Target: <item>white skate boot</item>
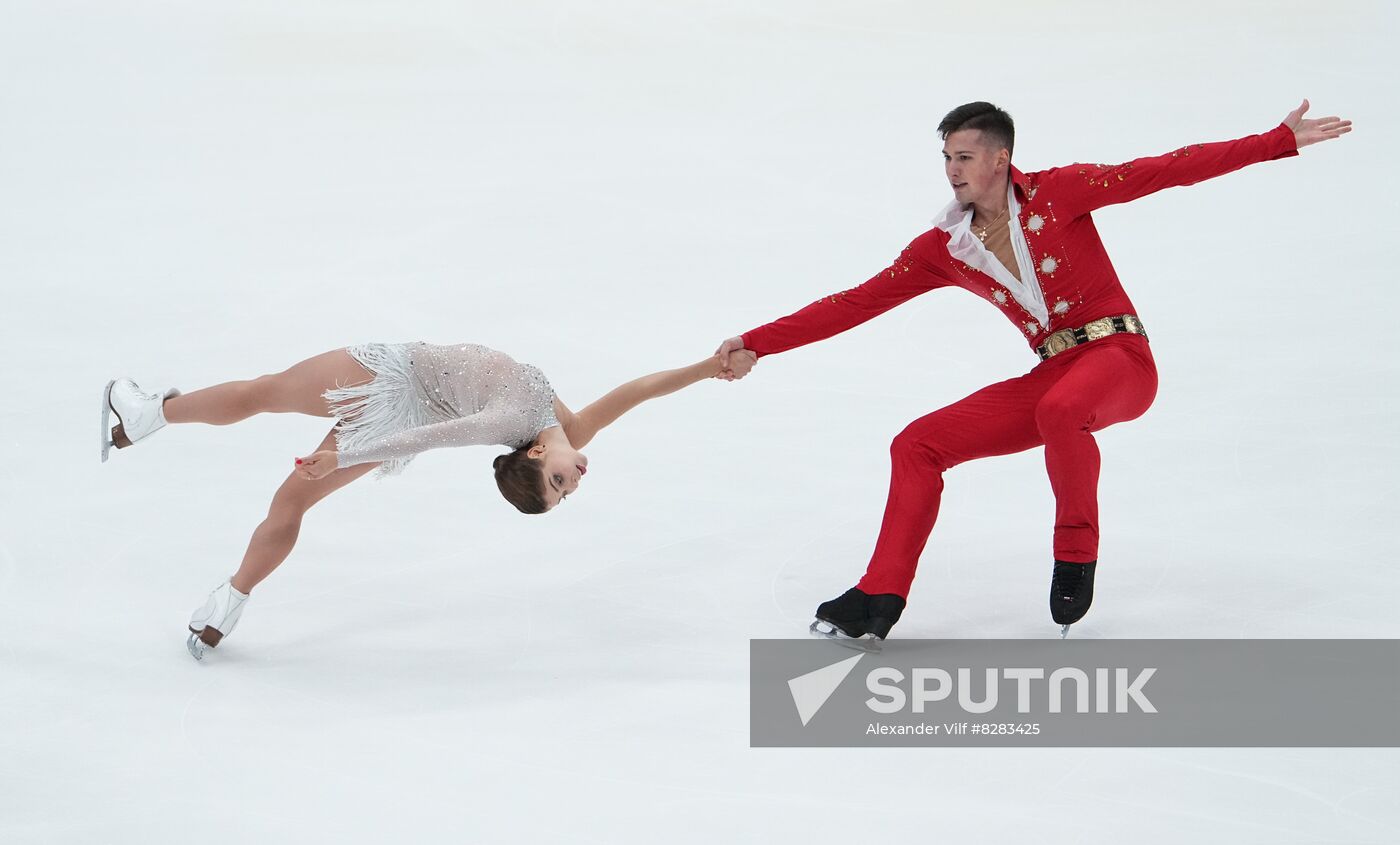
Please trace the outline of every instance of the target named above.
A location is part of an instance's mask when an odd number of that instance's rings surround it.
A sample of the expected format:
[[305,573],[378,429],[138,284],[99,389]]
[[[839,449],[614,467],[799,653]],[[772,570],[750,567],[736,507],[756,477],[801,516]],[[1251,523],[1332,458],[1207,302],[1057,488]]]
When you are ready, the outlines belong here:
[[187,648],[196,660],[202,660],[206,650],[217,646],[222,639],[233,632],[241,615],[242,609],[249,596],[233,588],[230,581],[226,581],[213,590],[203,606],[194,612],[189,623],[190,634],[187,640]]
[[[102,405],[102,436],[101,461],[107,462],[110,447],[124,448],[142,440],[167,424],[163,412],[164,399],[180,395],[180,390],[172,388],[162,393],[144,393],[130,377],[110,380],[104,389]],[[114,413],[119,423],[109,430],[110,418]]]

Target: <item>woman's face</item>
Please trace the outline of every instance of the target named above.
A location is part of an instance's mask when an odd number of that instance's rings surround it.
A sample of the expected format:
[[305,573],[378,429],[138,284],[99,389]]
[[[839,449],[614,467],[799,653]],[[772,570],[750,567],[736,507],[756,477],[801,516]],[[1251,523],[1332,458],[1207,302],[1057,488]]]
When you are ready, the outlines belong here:
[[580,452],[569,447],[545,444],[538,444],[530,449],[528,455],[543,463],[542,472],[545,484],[544,489],[545,498],[551,509],[576,491],[583,476],[587,470],[588,459]]

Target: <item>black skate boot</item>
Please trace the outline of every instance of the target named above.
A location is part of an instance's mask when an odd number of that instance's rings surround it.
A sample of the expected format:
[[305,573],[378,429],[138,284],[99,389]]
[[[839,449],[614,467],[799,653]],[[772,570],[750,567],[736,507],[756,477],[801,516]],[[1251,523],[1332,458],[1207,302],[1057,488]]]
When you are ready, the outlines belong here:
[[851,588],[838,598],[824,602],[817,608],[816,617],[809,630],[815,635],[840,641],[844,644],[871,651],[879,650],[879,645],[888,635],[891,628],[899,619],[906,604],[905,598],[892,594],[869,595],[856,588]]
[[1080,620],[1088,611],[1092,602],[1096,561],[1085,563],[1066,562],[1055,560],[1050,595],[1050,606],[1053,622],[1062,625],[1061,639],[1067,636],[1070,625]]

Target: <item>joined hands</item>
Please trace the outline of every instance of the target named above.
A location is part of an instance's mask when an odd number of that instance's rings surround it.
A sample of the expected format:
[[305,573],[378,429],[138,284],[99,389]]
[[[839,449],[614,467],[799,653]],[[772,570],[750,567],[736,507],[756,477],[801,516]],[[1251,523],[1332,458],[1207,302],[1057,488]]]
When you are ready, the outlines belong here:
[[724,341],[714,353],[719,363],[722,370],[713,377],[723,380],[732,381],[740,379],[749,373],[756,364],[757,356],[754,351],[744,348],[743,337],[734,337]]

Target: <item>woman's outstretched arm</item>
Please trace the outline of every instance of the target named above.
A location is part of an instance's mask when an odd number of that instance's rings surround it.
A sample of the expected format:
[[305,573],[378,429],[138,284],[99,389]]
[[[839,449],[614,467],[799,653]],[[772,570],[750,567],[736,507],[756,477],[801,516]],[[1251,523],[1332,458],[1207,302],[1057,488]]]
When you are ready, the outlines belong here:
[[724,362],[717,356],[711,356],[690,366],[654,373],[623,384],[561,422],[570,443],[575,449],[582,449],[601,430],[644,401],[671,393],[702,380],[716,376],[724,370]]

